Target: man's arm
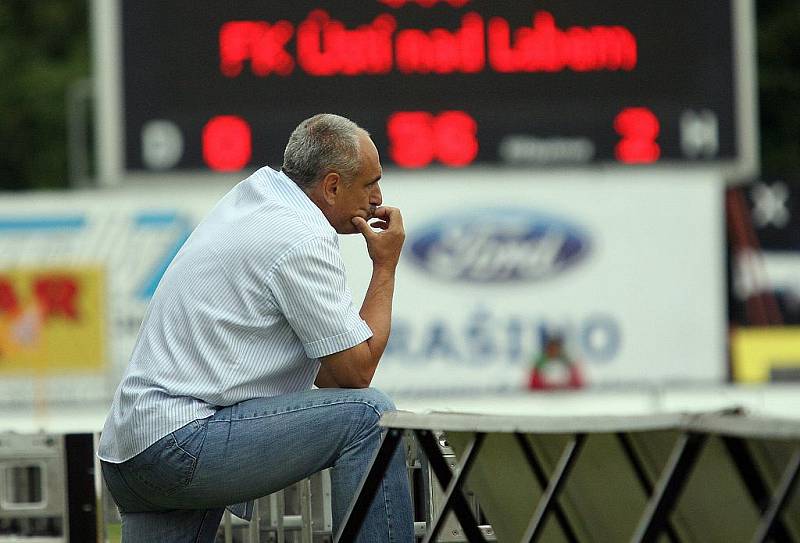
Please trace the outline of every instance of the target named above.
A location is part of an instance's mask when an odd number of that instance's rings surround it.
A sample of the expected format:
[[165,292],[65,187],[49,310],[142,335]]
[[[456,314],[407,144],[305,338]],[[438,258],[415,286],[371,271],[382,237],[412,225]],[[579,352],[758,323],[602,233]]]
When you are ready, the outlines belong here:
[[374,334],[369,339],[351,348],[322,358],[320,372],[315,383],[320,387],[365,388],[369,386],[388,341],[391,327],[392,302],[395,282],[395,273],[405,235],[400,211],[396,208],[382,207],[375,212],[379,222],[373,224],[382,230],[376,233],[365,220],[359,217],[354,218],[353,222],[365,238],[369,255],[373,263],[372,277],[360,311],[360,316],[368,325]]
[[327,365],[321,363],[320,368],[314,383],[318,388],[340,388],[339,384],[335,380],[330,373],[328,369]]

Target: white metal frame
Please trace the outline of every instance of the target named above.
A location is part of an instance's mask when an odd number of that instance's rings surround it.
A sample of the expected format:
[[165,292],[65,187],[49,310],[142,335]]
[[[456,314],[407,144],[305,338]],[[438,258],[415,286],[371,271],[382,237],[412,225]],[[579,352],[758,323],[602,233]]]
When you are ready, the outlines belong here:
[[100,186],[112,186],[121,184],[124,176],[124,150],[125,146],[123,125],[122,46],[122,32],[119,6],[122,0],[91,0],[91,30],[95,100],[97,181]]

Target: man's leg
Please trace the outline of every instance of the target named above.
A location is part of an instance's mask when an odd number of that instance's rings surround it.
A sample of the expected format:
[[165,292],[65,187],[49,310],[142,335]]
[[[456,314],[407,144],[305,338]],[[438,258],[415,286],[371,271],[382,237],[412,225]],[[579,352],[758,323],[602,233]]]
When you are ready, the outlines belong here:
[[[191,483],[169,498],[177,503],[193,503],[200,508],[243,502],[272,493],[326,468],[332,468],[334,531],[338,528],[380,443],[381,433],[378,421],[382,413],[395,407],[386,395],[373,389],[322,389],[247,401],[221,410],[208,421],[207,431]],[[413,522],[404,453],[401,446],[391,463],[364,522],[358,541],[414,542]]]
[[[122,538],[125,543],[213,543],[218,526],[225,508],[204,509],[160,510],[147,500],[153,492],[149,493],[141,489],[133,490],[137,485],[135,477],[125,465],[102,463],[102,474],[109,489],[118,505],[122,522]],[[153,461],[157,453],[154,448],[142,454],[149,461]]]
[[[380,442],[382,433],[378,423],[381,413],[395,408],[388,397],[374,389],[322,389],[251,400],[221,409],[211,418],[196,421],[166,436],[152,447],[123,464],[103,464],[104,476],[129,525],[125,531],[135,538],[146,525],[152,525],[145,534],[171,530],[172,516],[176,509],[193,511],[176,521],[184,533],[197,533],[208,519],[196,512],[255,499],[282,489],[325,468],[332,468],[334,531],[338,527]],[[373,542],[413,542],[413,523],[403,449],[399,448],[377,492],[363,525],[358,541]]]
[[[359,541],[375,542],[380,541],[414,541],[413,524],[404,448],[401,444],[396,450],[382,482],[377,489],[375,496],[359,533]],[[380,442],[380,436],[371,436],[349,445],[336,461],[331,471],[332,491],[332,505],[334,536],[341,525]]]

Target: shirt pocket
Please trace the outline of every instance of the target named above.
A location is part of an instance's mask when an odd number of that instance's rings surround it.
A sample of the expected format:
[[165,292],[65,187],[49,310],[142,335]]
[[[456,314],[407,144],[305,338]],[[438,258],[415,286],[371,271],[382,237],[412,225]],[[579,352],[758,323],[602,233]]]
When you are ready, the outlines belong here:
[[172,494],[191,483],[197,463],[197,458],[205,438],[207,426],[206,421],[195,421],[166,436],[142,453],[130,461],[127,472],[146,488],[163,496],[167,496]]

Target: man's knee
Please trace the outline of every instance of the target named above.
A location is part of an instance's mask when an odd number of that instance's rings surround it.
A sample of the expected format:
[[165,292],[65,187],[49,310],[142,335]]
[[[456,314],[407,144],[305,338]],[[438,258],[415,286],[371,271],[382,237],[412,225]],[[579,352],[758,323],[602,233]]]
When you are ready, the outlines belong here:
[[395,404],[391,398],[383,392],[375,388],[368,388],[364,389],[360,389],[359,393],[361,396],[361,400],[373,407],[380,415],[386,412],[396,410]]

